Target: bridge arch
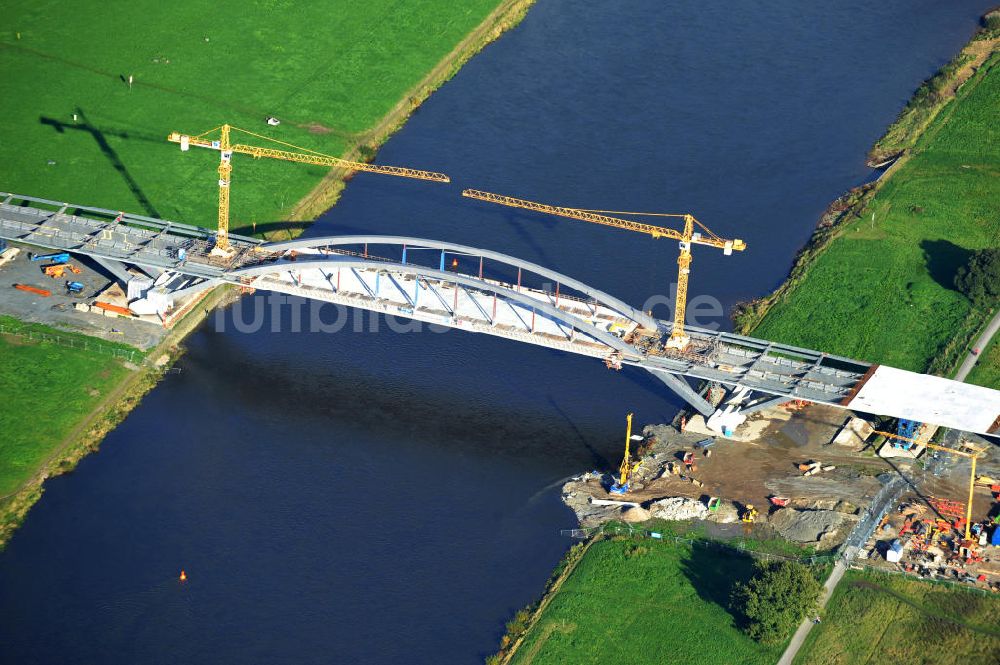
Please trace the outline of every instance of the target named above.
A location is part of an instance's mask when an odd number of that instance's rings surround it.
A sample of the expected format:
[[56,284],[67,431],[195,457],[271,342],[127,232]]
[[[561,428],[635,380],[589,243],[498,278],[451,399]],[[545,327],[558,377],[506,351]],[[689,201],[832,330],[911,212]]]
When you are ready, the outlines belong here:
[[495,251],[430,239],[401,236],[369,235],[350,235],[300,239],[262,244],[260,250],[281,251],[303,249],[316,249],[349,245],[390,245],[437,249],[452,253],[479,256],[541,276],[569,287],[592,298],[600,304],[609,308],[651,330],[657,330],[658,324],[655,318],[617,298],[571,277],[537,264]]
[[348,256],[323,256],[310,259],[309,255],[290,260],[283,260],[231,270],[226,273],[226,281],[243,284],[246,278],[258,277],[272,273],[297,272],[314,269],[358,268],[383,271],[442,281],[481,291],[486,291],[527,308],[533,309],[562,324],[577,330],[614,350],[618,351],[626,357],[636,357],[636,350],[617,336],[599,328],[576,315],[512,289],[458,273],[449,272],[414,264],[406,264]]

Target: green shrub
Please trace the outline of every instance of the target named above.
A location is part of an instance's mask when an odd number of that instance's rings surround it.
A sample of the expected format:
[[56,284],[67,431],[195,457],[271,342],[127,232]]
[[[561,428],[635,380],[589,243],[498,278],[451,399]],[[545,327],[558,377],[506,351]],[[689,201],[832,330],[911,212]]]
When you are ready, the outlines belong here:
[[958,269],[955,279],[955,287],[978,305],[990,306],[1000,298],[1000,248],[986,248],[972,253],[967,264]]
[[735,586],[732,598],[733,609],[741,613],[746,619],[744,630],[750,637],[764,644],[775,644],[785,639],[806,616],[815,612],[822,587],[808,566],[792,561],[757,562],[755,575],[746,583],[740,583]]

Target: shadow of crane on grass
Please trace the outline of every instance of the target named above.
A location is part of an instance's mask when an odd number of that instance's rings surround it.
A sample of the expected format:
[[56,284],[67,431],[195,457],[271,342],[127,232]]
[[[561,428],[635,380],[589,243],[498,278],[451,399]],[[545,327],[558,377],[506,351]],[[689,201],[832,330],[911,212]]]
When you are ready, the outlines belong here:
[[123,162],[118,154],[106,139],[108,135],[126,139],[135,138],[126,131],[114,131],[100,129],[91,123],[82,109],[76,107],[75,111],[78,121],[74,123],[65,123],[55,119],[42,116],[39,120],[41,124],[51,126],[59,133],[63,133],[67,130],[75,130],[87,133],[93,137],[101,151],[109,161],[114,169],[121,175],[127,186],[147,215],[152,217],[161,218],[160,214]]

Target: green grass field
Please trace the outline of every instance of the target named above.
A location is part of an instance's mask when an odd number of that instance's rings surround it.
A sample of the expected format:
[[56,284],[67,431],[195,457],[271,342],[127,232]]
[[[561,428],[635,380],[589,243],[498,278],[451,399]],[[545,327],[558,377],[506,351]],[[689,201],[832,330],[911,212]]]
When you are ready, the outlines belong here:
[[973,367],[967,378],[967,382],[979,385],[997,388],[1000,387],[1000,335],[996,335],[986,349],[981,350],[979,363]]
[[[501,0],[412,0],[404,2],[181,0],[177,2],[142,0],[72,3],[51,0],[7,1],[0,36],[0,118],[0,140],[4,158],[0,166],[0,190],[148,214],[205,226],[215,225],[218,153],[196,148],[185,154],[164,139],[171,130],[197,134],[226,122],[335,156],[371,127],[495,8]],[[237,156],[234,160],[231,230],[249,232],[248,224],[277,221],[325,175],[323,168]],[[403,165],[435,170],[435,155],[429,154],[419,164]],[[280,127],[268,127],[263,120],[272,114],[284,121]]]
[[[13,334],[0,335],[0,393],[3,397],[3,405],[0,411],[0,497],[18,489],[57,448],[78,423],[114,388],[129,371],[111,355],[93,351],[94,347],[115,348],[129,352],[135,351],[128,347],[70,333],[55,332],[44,326],[22,323],[5,315],[0,321],[6,329],[54,334],[65,340],[82,345],[84,341],[90,348],[72,348],[51,342],[35,342]],[[136,361],[141,360],[141,354],[135,350]]]
[[812,630],[795,661],[796,665],[864,665],[870,663],[920,663],[928,665],[964,665],[974,663],[995,663],[1000,652],[1000,630],[996,618],[1000,610],[1000,598],[898,576],[849,571],[838,586],[826,609],[823,622]]
[[[804,278],[771,308],[754,332],[756,336],[922,372],[958,331],[972,310],[969,301],[952,287],[952,277],[971,251],[1000,244],[1000,126],[996,122],[996,109],[1000,107],[1000,68],[995,55],[977,76],[968,82],[917,142],[912,158],[893,174],[859,218],[847,222],[840,235],[810,267]],[[984,369],[979,376],[997,376]]]
[[742,633],[727,606],[733,583],[750,578],[753,562],[751,558],[706,547],[694,547],[660,541],[602,540],[593,545],[542,614],[511,661],[517,665],[542,665],[598,663],[640,663],[735,664],[775,663],[784,647],[762,647]]

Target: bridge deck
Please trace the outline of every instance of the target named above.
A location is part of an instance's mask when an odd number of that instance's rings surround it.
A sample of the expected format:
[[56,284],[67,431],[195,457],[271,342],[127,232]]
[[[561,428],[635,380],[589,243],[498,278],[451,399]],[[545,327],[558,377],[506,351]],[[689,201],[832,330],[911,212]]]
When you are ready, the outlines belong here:
[[[178,275],[202,279],[197,289],[225,282],[286,293],[503,337],[658,372],[750,388],[759,392],[907,418],[989,434],[1000,429],[1000,392],[735,334],[689,327],[692,345],[682,354],[663,349],[672,324],[659,320],[651,331],[651,319],[611,298],[584,298],[524,287],[492,279],[391,260],[379,260],[336,245],[336,239],[313,241],[292,256],[280,245],[268,246],[253,238],[229,236],[237,254],[229,261],[210,256],[215,234],[201,228],[108,210],[0,193],[0,237],[54,250],[65,250],[104,259],[166,270],[163,285]],[[424,241],[435,248],[445,247],[435,241]]]

